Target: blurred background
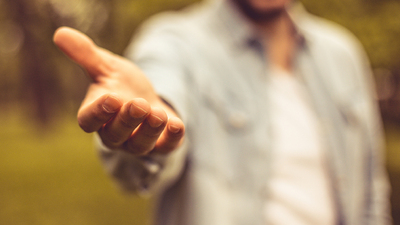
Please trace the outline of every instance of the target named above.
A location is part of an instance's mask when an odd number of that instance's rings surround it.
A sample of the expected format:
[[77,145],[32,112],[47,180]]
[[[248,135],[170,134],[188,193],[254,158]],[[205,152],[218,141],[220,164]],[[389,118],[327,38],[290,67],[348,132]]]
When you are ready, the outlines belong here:
[[[0,174],[0,224],[41,224],[83,224],[87,225],[118,224],[151,224],[151,199],[143,199],[121,193],[103,171],[93,147],[92,136],[80,130],[75,119],[76,112],[84,95],[88,80],[83,71],[64,56],[52,43],[52,35],[56,28],[64,25],[76,28],[88,34],[99,45],[116,53],[121,54],[140,23],[151,15],[164,10],[178,10],[198,0],[0,0]],[[336,22],[348,28],[360,39],[369,55],[376,79],[380,104],[385,126],[387,146],[386,160],[392,186],[392,209],[395,225],[400,223],[400,1],[394,0],[301,0],[308,11]]]

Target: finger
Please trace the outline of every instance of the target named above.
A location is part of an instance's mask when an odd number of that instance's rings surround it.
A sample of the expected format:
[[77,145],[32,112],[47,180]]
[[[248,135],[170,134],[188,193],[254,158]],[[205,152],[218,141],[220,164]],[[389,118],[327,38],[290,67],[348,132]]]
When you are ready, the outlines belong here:
[[77,63],[82,66],[88,71],[90,76],[96,81],[97,76],[107,74],[110,69],[110,67],[104,57],[106,51],[102,49],[95,45],[93,41],[89,37],[82,33],[74,29],[66,27],[62,27],[57,29],[53,36],[53,40],[56,45],[69,57]]
[[149,103],[143,99],[139,98],[131,101],[123,105],[117,115],[101,129],[100,128],[99,134],[104,144],[109,147],[114,148],[122,146],[122,144],[128,140],[132,133],[140,124],[144,120],[151,110]]
[[81,128],[86,132],[92,132],[97,131],[107,122],[114,117],[116,112],[118,112],[122,105],[122,101],[114,95],[110,94],[106,94],[99,98],[93,102],[83,107],[81,107],[78,113],[78,122]]
[[185,131],[185,128],[183,123],[179,118],[175,117],[171,117],[168,121],[166,127],[160,137],[157,143],[153,152],[162,153],[168,153],[172,151],[178,147],[181,143],[183,139]]
[[140,126],[136,129],[131,137],[125,144],[125,149],[134,154],[141,155],[145,154],[153,150],[157,140],[164,129],[168,119],[167,115],[163,109],[155,107],[151,109],[151,112],[146,118]]

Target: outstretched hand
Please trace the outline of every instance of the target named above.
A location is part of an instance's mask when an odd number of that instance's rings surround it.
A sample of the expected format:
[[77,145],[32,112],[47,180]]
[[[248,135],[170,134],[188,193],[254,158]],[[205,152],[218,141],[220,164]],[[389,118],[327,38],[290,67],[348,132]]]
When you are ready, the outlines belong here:
[[92,40],[82,33],[71,28],[62,27],[55,32],[53,40],[56,45],[68,56],[87,71],[92,81],[88,89],[77,116],[80,127],[87,132],[98,132],[104,144],[112,149],[121,149],[139,155],[153,153],[167,153],[178,147],[184,136],[184,126],[173,110],[158,97],[151,84],[138,67],[128,60],[112,53],[95,45]]

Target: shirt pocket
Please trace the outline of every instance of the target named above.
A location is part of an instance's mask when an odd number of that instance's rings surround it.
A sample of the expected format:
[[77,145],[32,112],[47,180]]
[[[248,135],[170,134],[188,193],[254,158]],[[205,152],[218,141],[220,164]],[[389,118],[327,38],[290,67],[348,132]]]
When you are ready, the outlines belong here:
[[257,111],[255,101],[256,96],[248,90],[246,91],[240,89],[244,88],[229,86],[230,87],[213,85],[206,88],[202,91],[202,101],[206,109],[212,112],[220,124],[228,133],[240,135],[251,131],[254,126],[254,120],[255,120]]
[[255,118],[257,111],[255,97],[249,99],[254,93],[244,91],[243,87],[213,84],[206,87],[201,90],[202,117],[201,121],[202,133],[197,136],[197,148],[195,153],[196,162],[200,169],[211,176],[216,178],[225,185],[231,185],[237,181],[239,176],[244,172],[245,163],[244,158],[251,157],[257,137],[255,134],[256,128]]

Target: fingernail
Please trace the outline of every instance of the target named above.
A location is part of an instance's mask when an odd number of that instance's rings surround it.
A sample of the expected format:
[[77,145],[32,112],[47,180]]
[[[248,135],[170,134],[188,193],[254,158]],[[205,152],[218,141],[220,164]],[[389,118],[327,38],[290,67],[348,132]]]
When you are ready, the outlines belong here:
[[151,127],[156,128],[162,125],[164,121],[160,118],[158,117],[153,115],[150,119],[149,117],[149,123]]
[[129,111],[129,113],[132,117],[137,118],[143,118],[148,112],[142,108],[132,103],[130,106]]
[[181,129],[179,127],[172,125],[169,126],[169,131],[173,133],[178,133]]
[[117,112],[121,105],[121,104],[118,99],[114,98],[110,96],[108,96],[105,100],[102,106],[103,106],[103,109],[108,113],[113,113]]

